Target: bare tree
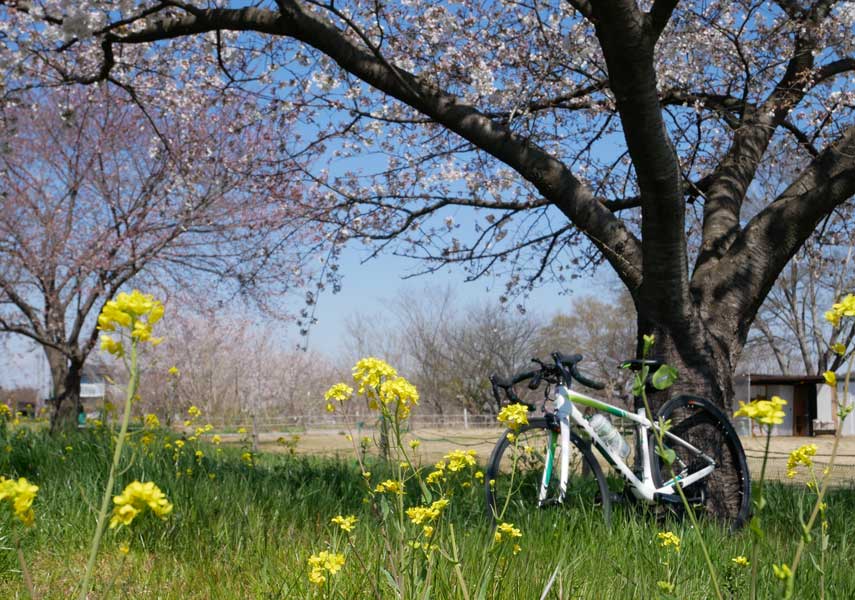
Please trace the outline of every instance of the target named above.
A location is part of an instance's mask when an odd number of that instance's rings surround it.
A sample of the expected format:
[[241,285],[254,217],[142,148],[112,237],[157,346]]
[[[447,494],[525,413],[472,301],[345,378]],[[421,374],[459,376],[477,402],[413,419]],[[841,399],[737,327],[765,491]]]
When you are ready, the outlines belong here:
[[538,341],[539,351],[545,355],[556,350],[566,353],[581,353],[586,359],[579,367],[607,385],[605,393],[614,401],[618,400],[624,390],[628,375],[617,367],[621,362],[635,356],[635,342],[636,338],[634,308],[631,297],[624,291],[619,291],[611,297],[582,296],[575,299],[569,312],[559,314],[553,317],[550,323],[541,330]]
[[[752,351],[765,346],[774,358],[777,368],[784,374],[820,374],[828,370],[835,371],[843,366],[852,350],[852,342],[855,337],[855,324],[845,324],[839,328],[832,328],[822,315],[840,295],[855,291],[855,277],[849,267],[853,247],[833,247],[826,244],[818,244],[797,254],[780,276],[760,310],[747,345]],[[841,342],[849,351],[839,355],[830,347]],[[745,366],[758,364],[756,358]]]
[[[399,368],[419,388],[423,409],[439,414],[464,408],[476,413],[495,410],[489,379],[492,372],[507,376],[529,366],[534,353],[534,340],[540,326],[536,319],[508,310],[497,303],[462,306],[450,287],[436,289],[427,287],[419,292],[402,294],[392,303],[394,318],[390,319],[388,313],[380,317],[368,318],[361,316],[349,319],[349,348],[360,347],[360,355],[380,354]],[[377,346],[372,346],[372,339],[379,341]],[[366,332],[374,336],[366,338]]]

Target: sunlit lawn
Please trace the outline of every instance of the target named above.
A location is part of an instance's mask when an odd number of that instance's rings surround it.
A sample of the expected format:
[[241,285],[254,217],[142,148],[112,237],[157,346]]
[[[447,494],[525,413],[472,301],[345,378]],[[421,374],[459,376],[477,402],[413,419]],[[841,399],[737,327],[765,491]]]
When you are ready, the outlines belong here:
[[[164,522],[148,516],[127,529],[107,532],[92,598],[306,598],[319,593],[307,579],[309,554],[325,549],[334,532],[328,520],[338,514],[356,514],[360,520],[344,568],[332,578],[327,593],[338,598],[396,597],[382,567],[384,547],[377,538],[376,517],[364,501],[366,488],[354,461],[265,453],[253,467],[242,460],[240,447],[219,451],[209,443],[187,443],[175,464],[174,446],[168,450],[159,436],[145,454],[137,433],[133,465],[121,477],[120,486],[134,479],[156,482],[175,505],[174,514]],[[596,513],[572,513],[553,508],[511,518],[523,533],[520,553],[509,560],[505,578],[483,591],[487,598],[538,598],[554,574],[548,598],[654,598],[667,559],[676,573],[676,598],[709,598],[711,593],[696,534],[681,523],[664,523],[631,507],[619,508],[609,531]],[[100,490],[106,478],[109,451],[107,438],[99,432],[85,432],[52,439],[41,433],[30,433],[0,453],[0,474],[25,477],[39,485],[36,526],[23,533],[23,548],[39,594],[46,598],[72,598],[85,564]],[[826,598],[855,598],[855,575],[853,571],[855,528],[855,493],[851,488],[836,491],[828,498],[831,539],[826,561]],[[484,515],[481,488],[457,488],[450,517],[459,541],[463,578],[473,586],[484,564],[496,555],[489,550],[492,535]],[[776,597],[779,589],[770,565],[790,560],[800,529],[795,510],[803,488],[777,485],[770,490],[770,521],[761,573],[761,597]],[[731,558],[748,553],[749,533],[730,535],[707,523],[703,531],[731,598],[746,597],[747,569],[733,564]],[[22,531],[3,507],[0,561],[0,598],[26,597],[16,558],[11,530]],[[815,542],[799,574],[796,597],[819,598],[818,549]],[[443,562],[430,598],[464,598],[463,591],[448,562]],[[670,529],[684,539],[680,553],[667,552],[656,543],[656,533]],[[382,466],[372,464],[373,478],[382,477]],[[131,546],[127,556],[118,549],[123,541]],[[198,462],[193,455],[198,447],[206,455]]]

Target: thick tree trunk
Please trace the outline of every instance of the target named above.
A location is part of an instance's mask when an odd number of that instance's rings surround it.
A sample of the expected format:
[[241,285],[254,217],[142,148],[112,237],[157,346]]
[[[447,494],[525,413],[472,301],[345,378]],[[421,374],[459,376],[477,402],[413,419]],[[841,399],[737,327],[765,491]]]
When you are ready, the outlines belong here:
[[51,391],[52,409],[50,427],[52,433],[60,429],[76,427],[78,414],[81,409],[80,391],[83,362],[75,359],[69,359],[63,352],[47,347],[46,352],[51,372],[52,389]]
[[671,397],[683,393],[699,395],[708,399],[730,416],[734,396],[733,377],[736,360],[741,352],[744,342],[737,331],[743,329],[735,323],[728,323],[726,317],[720,314],[716,320],[704,315],[704,311],[692,306],[695,317],[686,322],[657,319],[657,310],[646,310],[644,306],[638,306],[638,352],[639,356],[643,345],[643,335],[653,334],[657,338],[650,357],[666,362],[678,370],[679,378],[673,387],[663,392],[650,396],[654,412]]

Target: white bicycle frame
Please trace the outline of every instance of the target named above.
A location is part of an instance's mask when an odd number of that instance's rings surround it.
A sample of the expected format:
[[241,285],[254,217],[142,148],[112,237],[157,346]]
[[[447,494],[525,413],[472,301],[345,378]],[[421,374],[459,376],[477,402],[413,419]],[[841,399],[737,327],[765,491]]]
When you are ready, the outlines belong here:
[[[555,390],[554,407],[560,426],[559,440],[561,452],[560,458],[559,503],[564,501],[569,475],[570,441],[571,421],[589,437],[597,448],[628,482],[635,497],[646,502],[655,503],[658,494],[672,495],[676,493],[674,486],[678,481],[683,488],[711,474],[716,466],[714,460],[688,442],[667,431],[665,437],[707,461],[708,465],[690,475],[678,474],[658,488],[654,483],[651,466],[651,450],[648,438],[648,430],[659,431],[659,425],[648,420],[643,407],[636,413],[629,412],[560,385]],[[641,480],[624,461],[606,445],[577,407],[576,403],[635,422],[641,455],[642,475]],[[555,447],[554,437],[550,440],[545,468],[539,492],[538,505],[546,502],[549,483],[551,479]]]

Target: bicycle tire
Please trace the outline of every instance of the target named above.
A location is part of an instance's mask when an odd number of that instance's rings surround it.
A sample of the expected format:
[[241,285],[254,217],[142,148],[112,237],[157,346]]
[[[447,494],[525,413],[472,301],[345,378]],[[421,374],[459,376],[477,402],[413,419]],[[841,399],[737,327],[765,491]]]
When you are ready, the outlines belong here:
[[[508,520],[538,507],[538,496],[544,470],[550,431],[558,438],[558,428],[550,430],[545,418],[539,417],[529,419],[529,424],[516,431],[507,430],[494,447],[486,470],[485,487],[488,516],[494,520]],[[590,449],[590,444],[571,431],[570,438],[570,471],[564,501],[561,505],[564,509],[581,511],[595,509],[600,511],[607,525],[611,522],[611,503],[607,482],[600,466]],[[556,443],[556,451],[553,458],[552,476],[549,484],[547,501],[543,507],[557,505],[560,470],[560,443]],[[517,437],[513,444],[507,436],[510,432]]]
[[[666,402],[658,412],[658,418],[671,421],[670,432],[687,441],[716,461],[716,468],[710,475],[684,488],[683,492],[696,509],[696,514],[702,514],[729,525],[730,531],[736,531],[746,524],[750,514],[751,500],[750,476],[745,453],[739,437],[730,422],[722,411],[706,399],[688,395],[680,395]],[[702,459],[695,457],[684,447],[678,444],[669,444],[666,436],[665,446],[675,451],[677,459],[674,464],[674,472],[687,476],[708,464]],[[670,472],[655,451],[655,438],[652,443],[652,469],[655,484],[659,487],[671,477]],[[682,513],[683,509],[681,505],[674,508],[677,513]]]

